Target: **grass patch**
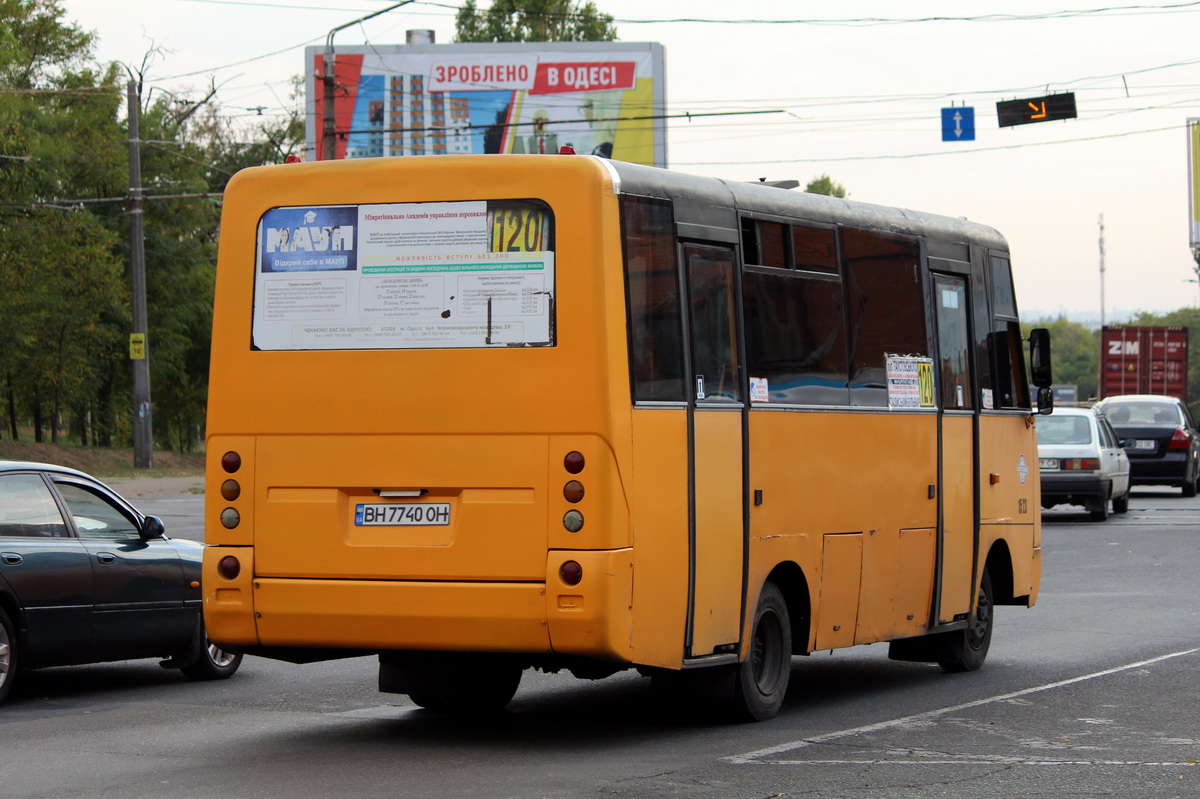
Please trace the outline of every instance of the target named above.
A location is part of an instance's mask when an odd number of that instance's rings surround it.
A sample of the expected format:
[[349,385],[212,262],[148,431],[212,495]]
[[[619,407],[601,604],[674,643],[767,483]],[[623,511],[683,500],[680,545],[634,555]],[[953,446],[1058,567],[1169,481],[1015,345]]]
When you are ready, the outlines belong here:
[[55,464],[77,469],[98,477],[173,476],[196,476],[204,474],[204,456],[196,454],[187,455],[168,451],[155,451],[153,455],[154,468],[147,470],[134,468],[134,454],[132,448],[106,448],[9,440],[0,440],[0,460],[34,461]]

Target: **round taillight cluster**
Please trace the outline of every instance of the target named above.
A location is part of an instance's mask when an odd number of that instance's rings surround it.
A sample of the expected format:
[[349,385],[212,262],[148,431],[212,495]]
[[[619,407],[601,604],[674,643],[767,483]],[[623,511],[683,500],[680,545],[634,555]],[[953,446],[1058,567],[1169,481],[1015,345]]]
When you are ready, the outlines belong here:
[[[563,486],[563,497],[572,504],[580,502],[584,496],[585,490],[583,485],[579,480],[571,479]],[[584,455],[577,451],[571,451],[565,455],[563,462],[564,468],[570,475],[577,475],[583,470],[585,463]],[[566,512],[563,518],[563,525],[568,532],[575,533],[580,531],[584,525],[584,516],[579,510],[573,509]]]
[[[569,586],[576,586],[582,581],[583,575],[582,567],[578,562],[571,560],[563,563],[559,570],[559,576],[563,583]],[[573,504],[579,503],[583,499],[585,492],[583,483],[576,479],[571,479],[563,486],[563,496],[566,501]],[[571,475],[579,475],[583,470],[586,462],[583,454],[577,451],[571,451],[566,454],[563,461],[564,470]],[[563,526],[570,533],[578,533],[584,527],[584,516],[580,510],[570,509],[563,516]]]
[[[242,466],[242,460],[240,454],[230,450],[223,455],[220,462],[223,470],[229,474],[236,474]],[[241,493],[241,487],[237,480],[231,478],[224,481],[220,488],[220,495],[228,502],[232,502],[238,499]],[[240,514],[238,510],[232,507],[227,507],[221,512],[220,519],[223,526],[228,529],[235,529],[240,523]]]

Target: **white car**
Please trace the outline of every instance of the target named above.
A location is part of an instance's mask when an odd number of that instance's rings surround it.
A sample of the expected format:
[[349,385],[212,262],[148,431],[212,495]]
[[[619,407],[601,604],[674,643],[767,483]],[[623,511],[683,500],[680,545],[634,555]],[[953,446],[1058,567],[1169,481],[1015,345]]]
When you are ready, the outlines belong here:
[[1108,518],[1110,500],[1113,512],[1122,513],[1128,510],[1130,487],[1130,462],[1111,425],[1105,417],[1091,408],[1056,407],[1051,415],[1036,417],[1036,425],[1041,482],[1042,508],[1050,508],[1060,504],[1083,505],[1090,511],[1094,520],[1102,521]]

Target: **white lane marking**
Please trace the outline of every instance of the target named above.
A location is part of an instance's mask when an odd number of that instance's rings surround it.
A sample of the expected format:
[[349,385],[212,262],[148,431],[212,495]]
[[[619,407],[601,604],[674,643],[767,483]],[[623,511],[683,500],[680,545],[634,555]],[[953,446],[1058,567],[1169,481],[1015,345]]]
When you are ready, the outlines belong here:
[[[800,764],[830,762],[845,763],[854,761],[787,761],[762,759],[775,755],[855,735],[876,732],[916,722],[927,721],[951,713],[1013,699],[1147,666],[1173,658],[1200,652],[1200,648],[1194,648],[1069,679],[934,710],[786,743],[739,755],[722,758],[725,762],[736,764],[768,763],[773,764]],[[1070,764],[1078,761],[1028,761],[1034,763],[1052,763]],[[1015,762],[1027,762],[1018,758]],[[929,761],[913,761],[923,763]]]

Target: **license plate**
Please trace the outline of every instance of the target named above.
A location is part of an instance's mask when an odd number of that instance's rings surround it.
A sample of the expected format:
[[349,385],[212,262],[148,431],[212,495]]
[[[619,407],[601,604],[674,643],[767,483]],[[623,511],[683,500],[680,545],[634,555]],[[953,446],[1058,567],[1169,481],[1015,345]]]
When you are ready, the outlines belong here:
[[1135,440],[1133,449],[1138,450],[1152,450],[1156,448],[1156,440]]
[[1045,470],[1059,470],[1059,460],[1056,458],[1040,458],[1039,463],[1040,469]]
[[450,503],[365,503],[355,505],[355,526],[428,526],[433,525],[442,526],[450,524]]

